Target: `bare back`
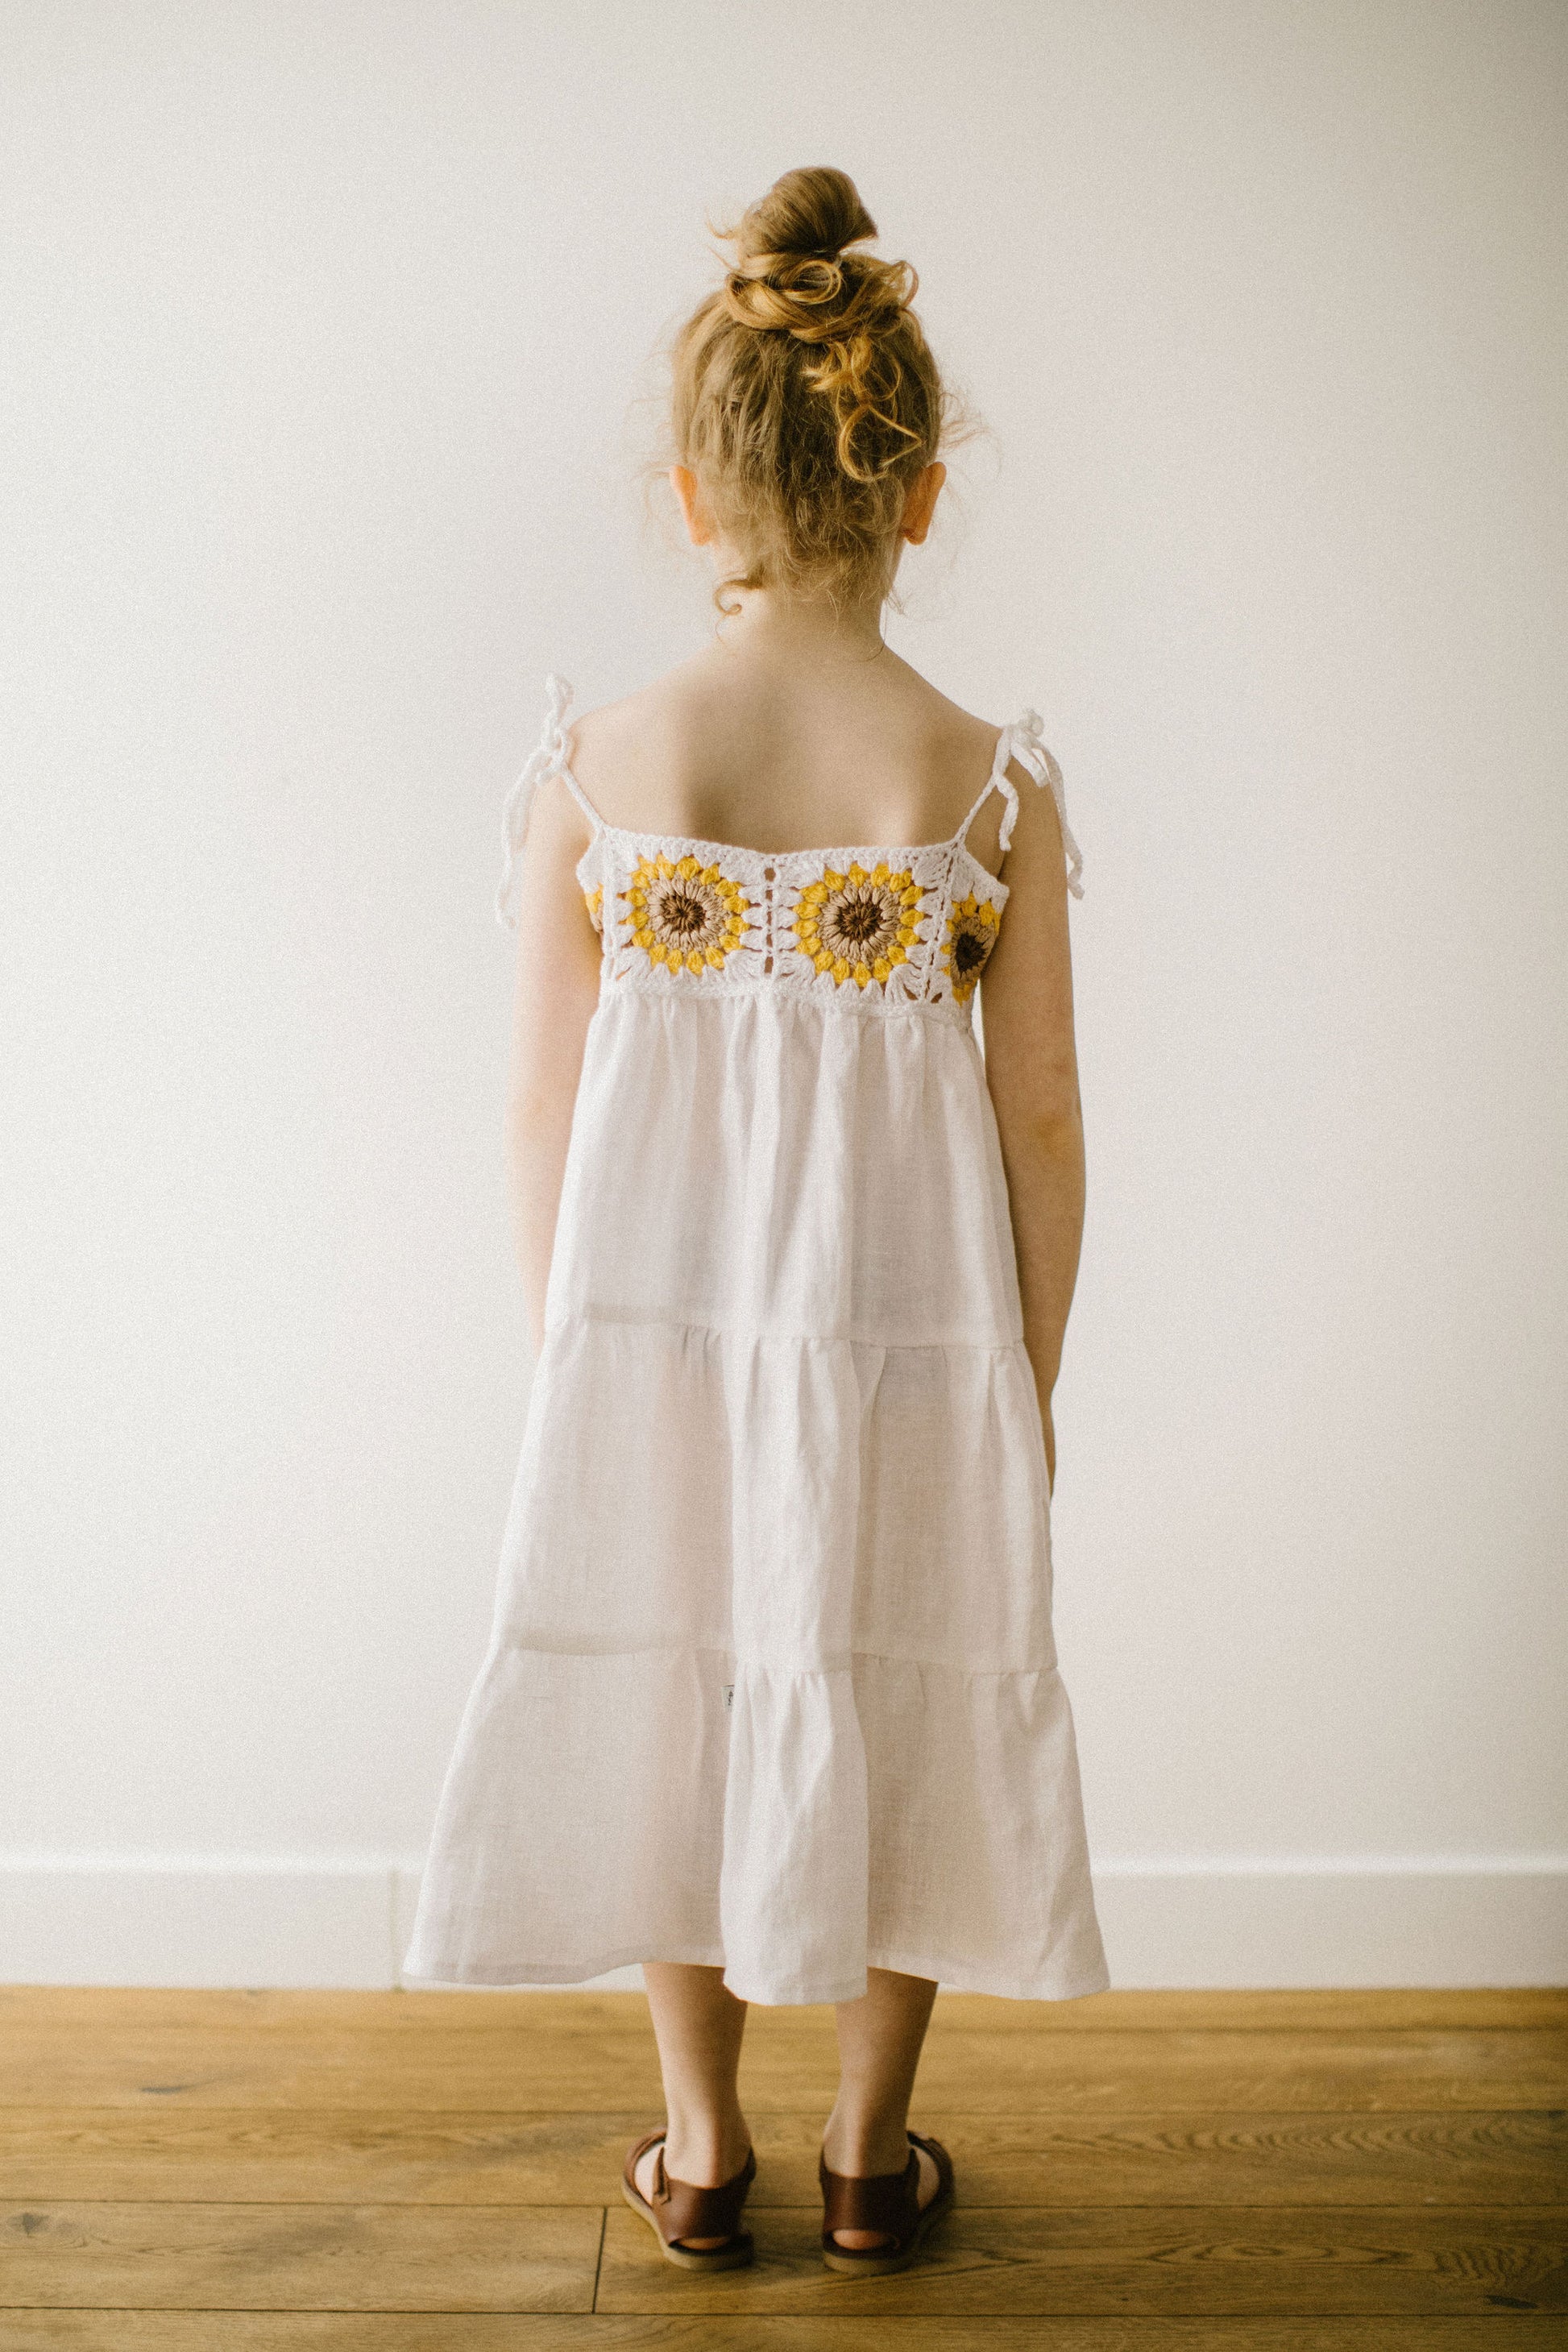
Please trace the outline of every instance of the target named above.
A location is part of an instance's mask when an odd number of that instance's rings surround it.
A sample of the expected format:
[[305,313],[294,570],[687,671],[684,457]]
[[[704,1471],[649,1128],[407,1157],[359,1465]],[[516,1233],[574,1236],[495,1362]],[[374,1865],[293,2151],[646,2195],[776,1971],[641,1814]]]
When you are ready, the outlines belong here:
[[[715,645],[631,696],[586,714],[574,728],[574,771],[605,821],[631,831],[697,837],[777,854],[847,842],[926,843],[949,839],[984,785],[1000,730],[953,704],[889,648],[868,661],[843,660],[831,669],[802,663],[786,669]],[[978,814],[966,845],[989,872],[999,870],[1001,803],[993,796]]]

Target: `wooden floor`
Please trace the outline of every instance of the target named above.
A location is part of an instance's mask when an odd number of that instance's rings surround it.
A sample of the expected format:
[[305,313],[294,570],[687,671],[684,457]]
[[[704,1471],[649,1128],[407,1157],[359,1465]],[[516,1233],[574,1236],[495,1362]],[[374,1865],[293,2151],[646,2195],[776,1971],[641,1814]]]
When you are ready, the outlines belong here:
[[662,2116],[655,2049],[641,1996],[105,1992],[0,1990],[0,2344],[6,2352],[513,2352],[513,2347],[648,2347],[654,2352],[1568,2352],[1568,1992],[1106,1995],[1057,2006],[949,1996],[939,1999],[911,2121],[943,2137],[955,2157],[961,2201],[916,2269],[883,2281],[840,2279],[821,2266],[815,2155],[836,2076],[830,2010],[753,2010],[742,2084],[761,2167],[749,2206],[760,2255],[754,2268],[704,2281],[673,2268],[616,2193],[625,2145]]

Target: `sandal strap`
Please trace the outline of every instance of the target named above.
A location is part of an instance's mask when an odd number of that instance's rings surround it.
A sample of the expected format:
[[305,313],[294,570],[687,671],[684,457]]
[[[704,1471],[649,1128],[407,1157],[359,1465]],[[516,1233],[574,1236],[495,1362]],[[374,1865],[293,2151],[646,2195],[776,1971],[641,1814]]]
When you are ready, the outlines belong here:
[[828,2242],[839,2229],[874,2231],[891,2236],[900,2248],[919,2222],[919,2156],[911,2144],[908,2163],[902,2172],[868,2177],[843,2176],[832,2171],[819,2155],[819,2177],[824,2197],[824,2241]]
[[729,2239],[740,2234],[742,2210],[756,2170],[754,2148],[751,2149],[741,2170],[725,2182],[714,2187],[702,2187],[679,2180],[667,2174],[662,2138],[656,2155],[652,2202],[665,2242],[678,2245],[682,2240],[694,2237]]

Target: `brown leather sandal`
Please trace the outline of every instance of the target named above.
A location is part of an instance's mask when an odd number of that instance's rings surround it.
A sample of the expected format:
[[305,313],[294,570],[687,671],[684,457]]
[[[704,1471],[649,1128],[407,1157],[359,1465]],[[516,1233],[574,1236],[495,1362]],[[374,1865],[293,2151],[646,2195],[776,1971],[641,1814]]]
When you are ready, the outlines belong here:
[[[819,2179],[824,2195],[823,2260],[831,2270],[861,2275],[880,2275],[901,2269],[911,2261],[930,2228],[953,2205],[955,2191],[953,2168],[948,2152],[938,2140],[910,2131],[909,2162],[901,2173],[864,2177],[842,2176],[832,2171],[819,2154]],[[936,2165],[939,2185],[923,2209],[918,2200],[921,2168],[917,2150],[924,2150]],[[833,2232],[841,2229],[882,2232],[893,2242],[861,2249],[838,2244]]]
[[[727,2181],[715,2187],[700,2187],[673,2179],[666,2173],[663,2151],[664,2127],[646,2135],[630,2148],[623,2168],[623,2196],[629,2206],[651,2224],[668,2261],[692,2271],[720,2271],[750,2263],[755,2252],[752,2232],[740,2227],[742,2208],[756,2170],[754,2148],[749,2150],[743,2168]],[[652,2202],[643,2197],[635,2181],[638,2160],[657,2143],[659,2150],[655,2164]],[[724,2242],[710,2248],[694,2248],[682,2242],[691,2238],[718,2238]]]

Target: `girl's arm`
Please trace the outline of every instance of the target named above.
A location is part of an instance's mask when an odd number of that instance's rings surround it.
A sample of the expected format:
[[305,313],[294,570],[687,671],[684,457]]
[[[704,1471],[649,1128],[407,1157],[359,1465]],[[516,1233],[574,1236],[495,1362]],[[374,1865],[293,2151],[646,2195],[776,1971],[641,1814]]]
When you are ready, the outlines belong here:
[[1054,1489],[1056,1450],[1050,1403],[1078,1271],[1085,1201],[1084,1140],[1074,1034],[1065,852],[1053,795],[1014,761],[1006,772],[1019,792],[1019,807],[1007,853],[1005,878],[1011,889],[997,940],[980,982],[986,1073],[1007,1181],[1022,1300],[1024,1333],[1039,1398],[1049,1478]]
[[540,784],[531,807],[517,885],[518,954],[506,1120],[507,1149],[515,1241],[535,1356],[542,1344],[547,1284],[568,1144],[588,1024],[598,997],[601,947],[574,869],[588,844],[588,828],[565,786],[553,775]]

